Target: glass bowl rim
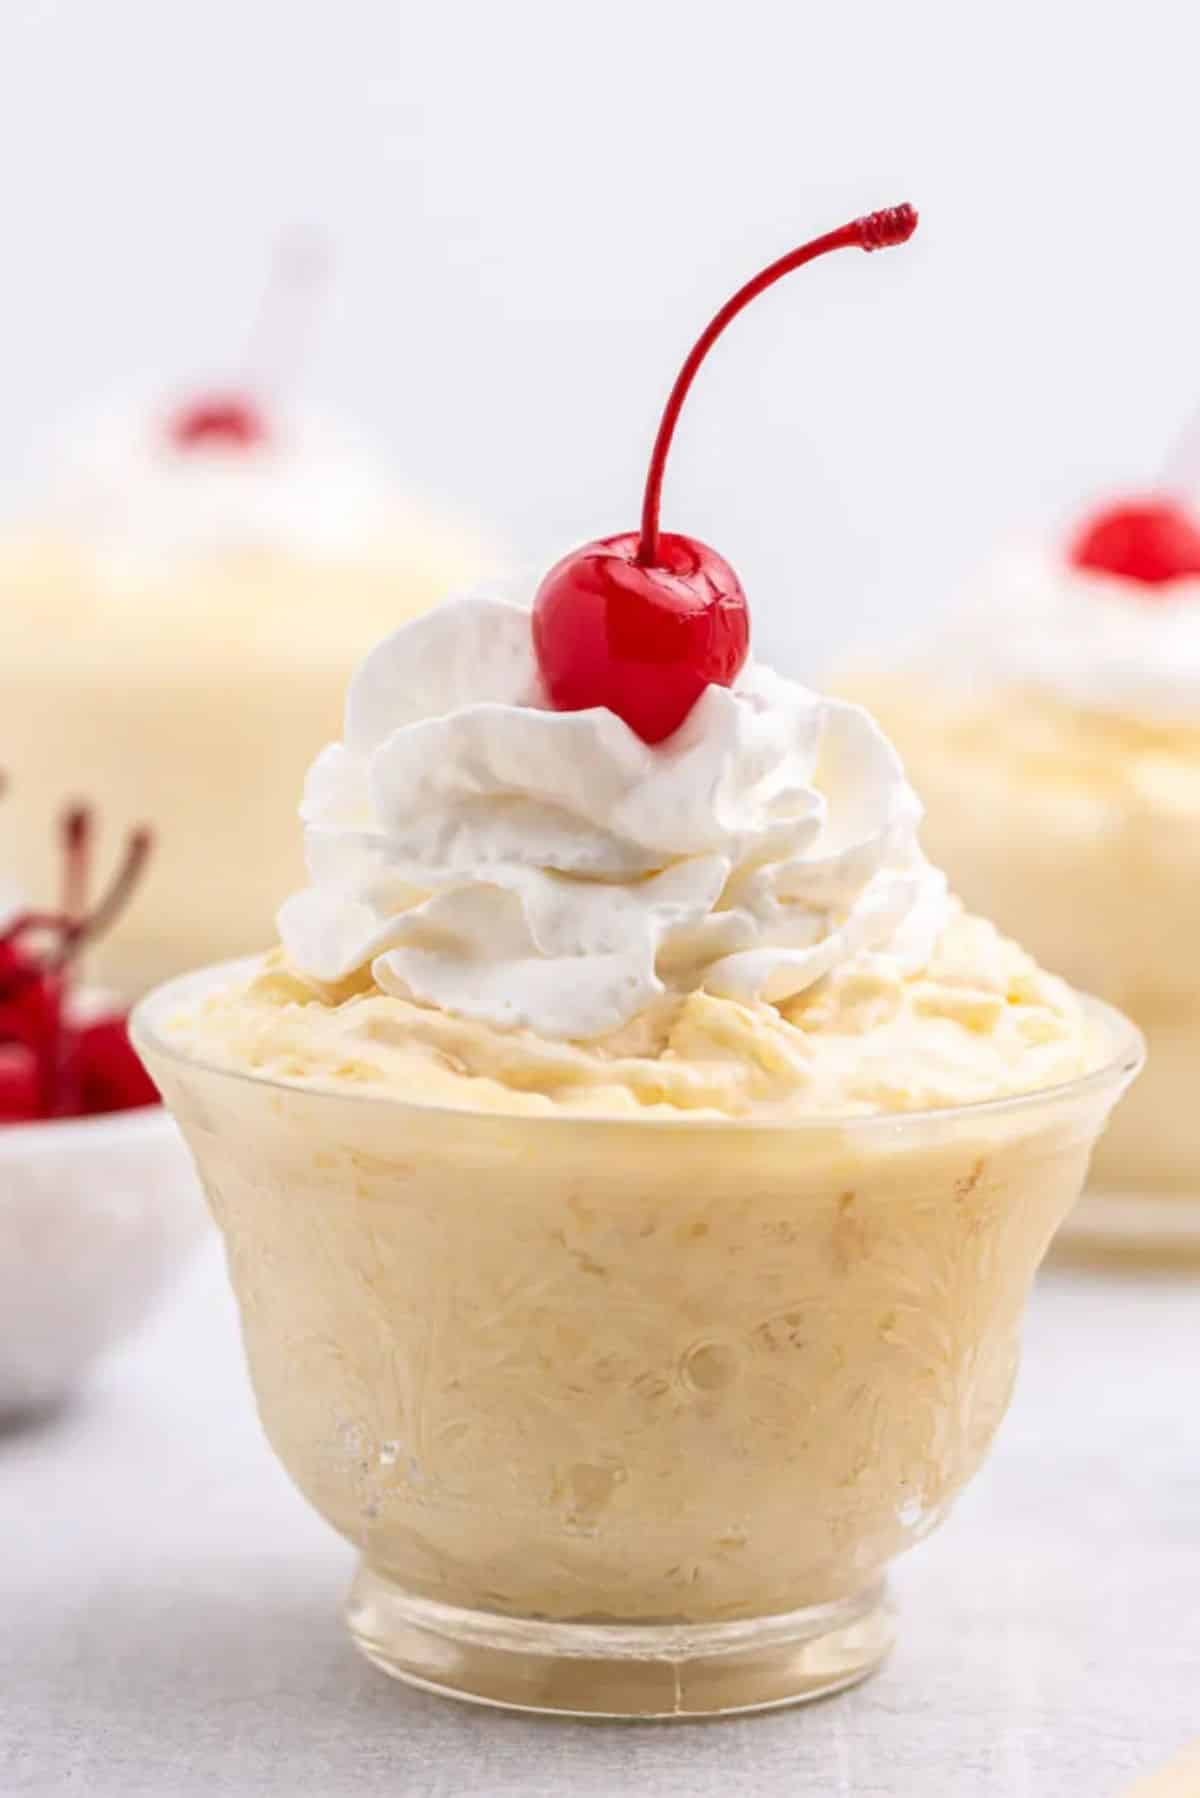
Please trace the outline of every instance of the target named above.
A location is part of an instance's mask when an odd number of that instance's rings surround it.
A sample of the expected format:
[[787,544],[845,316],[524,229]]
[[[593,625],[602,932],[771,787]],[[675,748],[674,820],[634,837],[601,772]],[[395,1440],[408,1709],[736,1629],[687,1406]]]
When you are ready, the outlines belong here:
[[1088,1016],[1102,1026],[1110,1039],[1110,1053],[1094,1068],[1067,1081],[963,1104],[888,1112],[810,1114],[787,1117],[724,1116],[702,1111],[673,1114],[532,1112],[430,1103],[404,1098],[390,1091],[340,1088],[333,1083],[263,1074],[206,1057],[164,1036],[154,1020],[203,993],[218,991],[262,967],[261,954],[212,964],[171,978],[146,992],[130,1012],[129,1028],[134,1047],[180,1065],[276,1092],[337,1099],[343,1103],[397,1109],[425,1119],[440,1118],[473,1125],[595,1132],[618,1130],[806,1134],[852,1133],[873,1134],[904,1133],[921,1127],[991,1119],[1029,1107],[1067,1105],[1111,1087],[1125,1088],[1145,1063],[1145,1042],[1141,1030],[1118,1009],[1087,994],[1077,994]]

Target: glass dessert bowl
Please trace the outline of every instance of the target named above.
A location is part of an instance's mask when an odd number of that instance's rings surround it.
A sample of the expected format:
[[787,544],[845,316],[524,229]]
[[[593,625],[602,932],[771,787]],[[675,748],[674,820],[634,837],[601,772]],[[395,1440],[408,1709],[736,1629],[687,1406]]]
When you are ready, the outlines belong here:
[[917,221],[907,206],[863,218],[773,263],[715,315],[672,389],[651,461],[641,530],[591,543],[558,562],[525,605],[482,594],[442,605],[379,643],[349,682],[342,733],[310,766],[301,806],[310,884],[280,909],[278,952],[168,985],[138,1008],[134,1037],[189,1141],[225,1238],[265,1431],[302,1492],[363,1555],[348,1610],[355,1641],[386,1672],[464,1699],[585,1715],[681,1717],[771,1707],[847,1686],[879,1664],[892,1638],[881,1578],[892,1557],[935,1525],[982,1457],[1009,1400],[1024,1296],[1049,1238],[1079,1193],[1092,1145],[1139,1060],[1138,1034],[957,907],[917,843],[921,810],[894,750],[865,711],[784,680],[748,657],[749,611],[735,572],[713,549],[657,528],[663,462],[689,381],[718,332],[763,286],[828,250],[902,243]]
[[893,1640],[882,1578],[889,1561],[933,1529],[982,1459],[1010,1400],[1025,1296],[1050,1237],[1077,1197],[1093,1143],[1139,1060],[1137,1033],[1112,1012],[1093,1008],[1108,1048],[1091,1073],[1053,1089],[938,1111],[788,1121],[494,1114],[293,1084],[208,1063],[181,1045],[169,1023],[236,974],[227,969],[169,984],[134,1015],[135,1038],[192,1150],[225,1240],[264,1431],[303,1495],[362,1555],[347,1614],[357,1645],[388,1673],[461,1697],[530,1709],[622,1716],[686,1716],[771,1707],[841,1688],[877,1667]]
[[1000,557],[980,598],[928,651],[885,671],[864,666],[839,681],[839,688],[869,706],[900,750],[926,809],[923,842],[969,908],[982,910],[1079,988],[1098,993],[1133,1017],[1148,1038],[1148,1068],[1098,1149],[1089,1195],[1069,1220],[1063,1244],[1079,1251],[1190,1259],[1200,1255],[1200,1115],[1191,1100],[1200,1059],[1200,965],[1191,949],[1200,881],[1200,564],[1177,571],[1161,557],[1136,571],[1085,559],[1140,547],[1129,520],[1113,541],[1110,523],[1132,509],[1099,516],[1069,552],[1039,547]]

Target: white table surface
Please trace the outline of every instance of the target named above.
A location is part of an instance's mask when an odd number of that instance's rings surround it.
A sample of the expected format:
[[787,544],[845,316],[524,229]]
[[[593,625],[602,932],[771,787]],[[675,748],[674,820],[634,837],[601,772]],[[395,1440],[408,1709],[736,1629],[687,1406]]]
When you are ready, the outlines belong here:
[[293,1493],[258,1434],[216,1247],[211,1244],[169,1307],[65,1415],[0,1441],[0,1795],[85,1793],[88,1798],[358,1798],[620,1798],[854,1794],[858,1798],[1110,1798],[1200,1733],[1200,1284],[1177,1278],[1049,1273],[1035,1295],[1019,1392],[988,1467],[942,1530],[897,1569],[902,1636],[891,1664],[869,1685],[814,1706],[721,1723],[620,1726],[550,1722],[456,1705],[397,1686],[356,1658],[338,1621],[351,1556]]

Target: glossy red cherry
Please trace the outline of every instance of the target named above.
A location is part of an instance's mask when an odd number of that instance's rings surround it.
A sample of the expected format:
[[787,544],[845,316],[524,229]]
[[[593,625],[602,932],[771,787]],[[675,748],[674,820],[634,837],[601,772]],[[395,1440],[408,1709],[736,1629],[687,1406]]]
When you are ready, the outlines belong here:
[[16,960],[7,959],[7,980],[0,1003],[0,1044],[20,1047],[32,1057],[36,1081],[36,1115],[44,1117],[68,1115],[78,1110],[78,1090],[65,1015],[66,985],[60,967],[42,963],[32,954],[18,950]]
[[261,446],[269,436],[264,417],[254,402],[244,395],[218,393],[204,396],[178,410],[168,423],[168,436],[175,447],[181,449],[207,448],[245,450]]
[[1181,578],[1200,576],[1200,525],[1179,502],[1166,498],[1121,503],[1108,507],[1086,522],[1070,546],[1069,559],[1077,567],[1134,581],[1149,587],[1162,587]]
[[0,1124],[131,1108],[156,1102],[158,1095],[128,1042],[123,1015],[113,1010],[80,1023],[72,1005],[70,976],[81,950],[111,925],[132,894],[150,849],[149,834],[142,830],[131,832],[119,870],[102,899],[89,909],[86,899],[93,824],[88,809],[76,806],[67,813],[62,823],[63,874],[60,910],[21,913],[0,932]]
[[708,684],[731,686],[744,663],[749,644],[749,613],[740,581],[723,557],[697,540],[658,529],[663,474],[678,418],[696,373],[719,336],[748,303],[789,272],[833,250],[854,246],[869,251],[907,241],[917,226],[917,213],[903,204],[862,217],[785,255],[747,282],[715,315],[688,355],[667,400],[650,459],[639,531],[591,542],[560,560],[541,583],[535,598],[532,623],[535,651],[546,696],[559,711],[608,707],[651,745],[676,731]]
[[660,742],[679,728],[707,684],[731,685],[746,658],[749,636],[749,612],[737,577],[722,556],[694,539],[669,533],[660,535],[656,564],[649,568],[638,563],[639,534],[630,532],[592,543],[562,559],[540,584],[534,618],[534,637],[543,683],[557,710],[579,710],[605,704],[649,744]]
[[78,1079],[83,1111],[89,1114],[134,1108],[157,1103],[160,1095],[130,1041],[126,1021],[122,1015],[109,1014],[83,1026],[78,1033]]
[[37,1059],[32,1050],[23,1044],[15,1042],[0,1042],[0,1124],[34,1121],[40,1114],[39,1107],[40,1097]]

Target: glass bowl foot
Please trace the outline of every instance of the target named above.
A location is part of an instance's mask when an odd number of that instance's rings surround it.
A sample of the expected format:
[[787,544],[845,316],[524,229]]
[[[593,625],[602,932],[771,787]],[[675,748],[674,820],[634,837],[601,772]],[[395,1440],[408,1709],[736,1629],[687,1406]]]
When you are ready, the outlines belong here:
[[607,1624],[546,1622],[464,1609],[413,1596],[364,1562],[360,1565],[346,1606],[349,1631],[363,1655],[389,1675],[441,1695],[498,1707],[585,1717],[687,1719],[766,1709],[810,1700],[852,1685],[878,1669],[894,1640],[894,1617],[881,1584],[857,1596],[780,1615],[720,1624]]

